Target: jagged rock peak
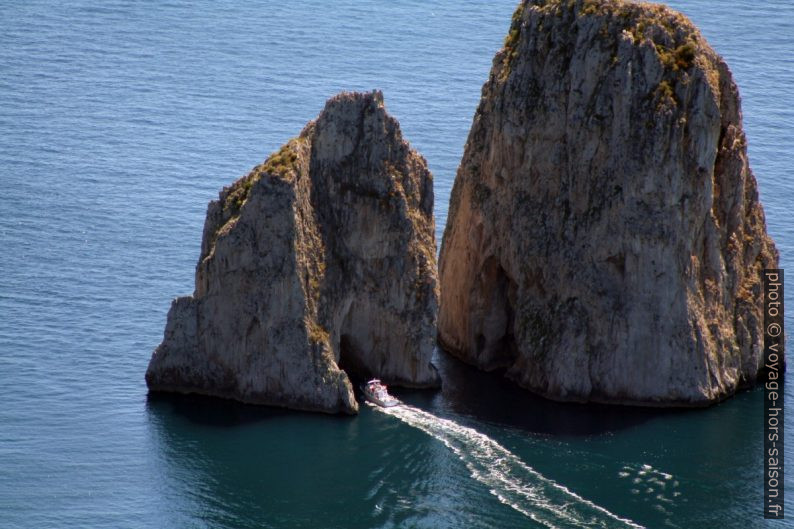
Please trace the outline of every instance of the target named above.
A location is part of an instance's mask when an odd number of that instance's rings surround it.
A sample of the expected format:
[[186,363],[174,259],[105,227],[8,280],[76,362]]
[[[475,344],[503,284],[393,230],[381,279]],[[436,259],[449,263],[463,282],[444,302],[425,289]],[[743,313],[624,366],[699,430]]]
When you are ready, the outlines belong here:
[[423,158],[402,137],[398,122],[386,113],[381,92],[340,94],[329,100],[318,118],[250,173],[224,189],[208,206],[193,296],[175,299],[168,316],[164,339],[153,354],[145,379],[151,390],[215,395],[245,402],[328,412],[355,413],[358,408],[351,379],[375,376],[394,384],[421,387],[437,386],[440,380],[430,360],[434,344],[438,293],[435,253],[432,177]]
[[537,1],[520,3],[482,94],[456,178],[440,256],[441,295],[438,338],[447,350],[484,369],[503,367],[516,383],[553,399],[651,405],[702,405],[713,403],[756,381],[762,358],[762,312],[761,269],[777,267],[778,255],[766,228],[755,179],[749,167],[738,90],[727,66],[685,16],[662,6],[610,0]]

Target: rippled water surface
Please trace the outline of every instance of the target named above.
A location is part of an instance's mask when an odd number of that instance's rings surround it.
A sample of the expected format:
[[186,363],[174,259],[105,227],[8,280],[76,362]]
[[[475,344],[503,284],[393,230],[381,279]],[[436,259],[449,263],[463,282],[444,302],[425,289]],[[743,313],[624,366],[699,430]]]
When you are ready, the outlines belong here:
[[[424,154],[435,176],[437,233],[440,238],[453,177],[490,62],[506,33],[514,1],[347,1],[324,2],[4,2],[0,6],[0,404],[0,527],[430,527],[761,527],[761,392],[748,392],[712,409],[683,412],[568,406],[543,401],[438,354],[446,384],[442,393],[401,393],[410,406],[390,413],[365,407],[357,418],[339,418],[244,407],[200,399],[147,399],[143,375],[152,349],[159,343],[170,298],[191,291],[206,205],[220,188],[256,165],[316,116],[327,98],[342,89],[383,89],[389,111],[400,120],[405,136]],[[770,229],[788,269],[794,252],[792,216],[794,149],[794,5],[787,1],[717,2],[675,0],[670,3],[690,16],[731,66],[742,92],[751,163],[758,179]]]

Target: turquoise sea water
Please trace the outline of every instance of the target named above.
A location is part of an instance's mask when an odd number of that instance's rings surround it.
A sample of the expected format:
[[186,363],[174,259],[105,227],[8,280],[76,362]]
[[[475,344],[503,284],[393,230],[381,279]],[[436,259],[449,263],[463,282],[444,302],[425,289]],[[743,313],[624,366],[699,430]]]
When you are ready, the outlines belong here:
[[[389,413],[365,407],[357,418],[343,418],[251,408],[203,399],[147,399],[143,376],[151,351],[159,342],[171,297],[191,292],[206,205],[222,186],[248,171],[315,117],[328,97],[343,89],[383,89],[388,110],[401,121],[404,134],[425,156],[435,176],[437,234],[443,230],[450,188],[481,88],[509,24],[514,1],[345,1],[327,2],[71,2],[0,2],[0,528],[206,527],[429,527],[785,527],[762,521],[761,392],[746,392],[712,409],[680,412],[561,405],[544,401],[437,354],[446,383],[444,391],[400,393],[411,407]],[[792,223],[794,148],[794,5],[789,2],[677,0],[670,4],[689,15],[730,65],[741,89],[751,160],[783,266],[794,272],[794,230]],[[788,478],[788,513],[794,518],[794,480]],[[788,381],[785,396],[794,403],[794,382]]]

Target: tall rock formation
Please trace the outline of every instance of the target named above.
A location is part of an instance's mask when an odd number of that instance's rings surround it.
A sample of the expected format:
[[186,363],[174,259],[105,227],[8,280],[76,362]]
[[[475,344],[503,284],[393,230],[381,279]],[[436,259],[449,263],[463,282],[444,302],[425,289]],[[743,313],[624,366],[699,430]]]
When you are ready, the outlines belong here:
[[430,359],[434,345],[438,294],[434,232],[432,178],[423,159],[402,137],[398,122],[386,113],[380,91],[368,94],[344,93],[329,100],[319,117],[251,173],[224,189],[208,207],[193,296],[177,298],[169,311],[164,338],[152,357],[145,377],[150,390],[214,395],[246,402],[328,412],[356,412],[358,408],[349,376],[376,376],[401,386],[435,386],[440,382]]
[[727,66],[687,18],[662,6],[610,0],[525,0],[516,11],[503,49],[497,54],[476,113],[453,190],[440,259],[441,296],[438,339],[447,350],[484,369],[505,367],[507,376],[526,388],[553,399],[651,405],[705,405],[722,399],[755,380],[762,360],[762,308],[761,269],[776,267],[778,254],[766,230],[755,178],[749,168],[738,91]]

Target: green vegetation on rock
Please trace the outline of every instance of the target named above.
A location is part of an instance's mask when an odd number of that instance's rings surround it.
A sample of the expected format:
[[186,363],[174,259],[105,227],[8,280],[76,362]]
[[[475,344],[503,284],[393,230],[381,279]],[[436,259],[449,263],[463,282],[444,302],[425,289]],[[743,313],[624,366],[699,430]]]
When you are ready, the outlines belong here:
[[328,343],[330,336],[327,330],[315,321],[313,319],[309,319],[307,323],[308,334],[311,341],[315,343]]
[[224,200],[224,213],[228,212],[230,217],[238,215],[240,210],[247,199],[253,186],[265,173],[274,176],[284,176],[288,171],[292,170],[297,159],[297,154],[291,145],[292,141],[279,148],[281,149],[272,155],[262,164],[258,166],[247,175],[232,184],[226,193]]
[[521,3],[513,14],[510,28],[504,42],[504,46],[505,52],[503,60],[503,68],[501,74],[502,80],[506,79],[509,75],[512,63],[518,54],[518,48],[521,32],[521,21],[525,5]]

